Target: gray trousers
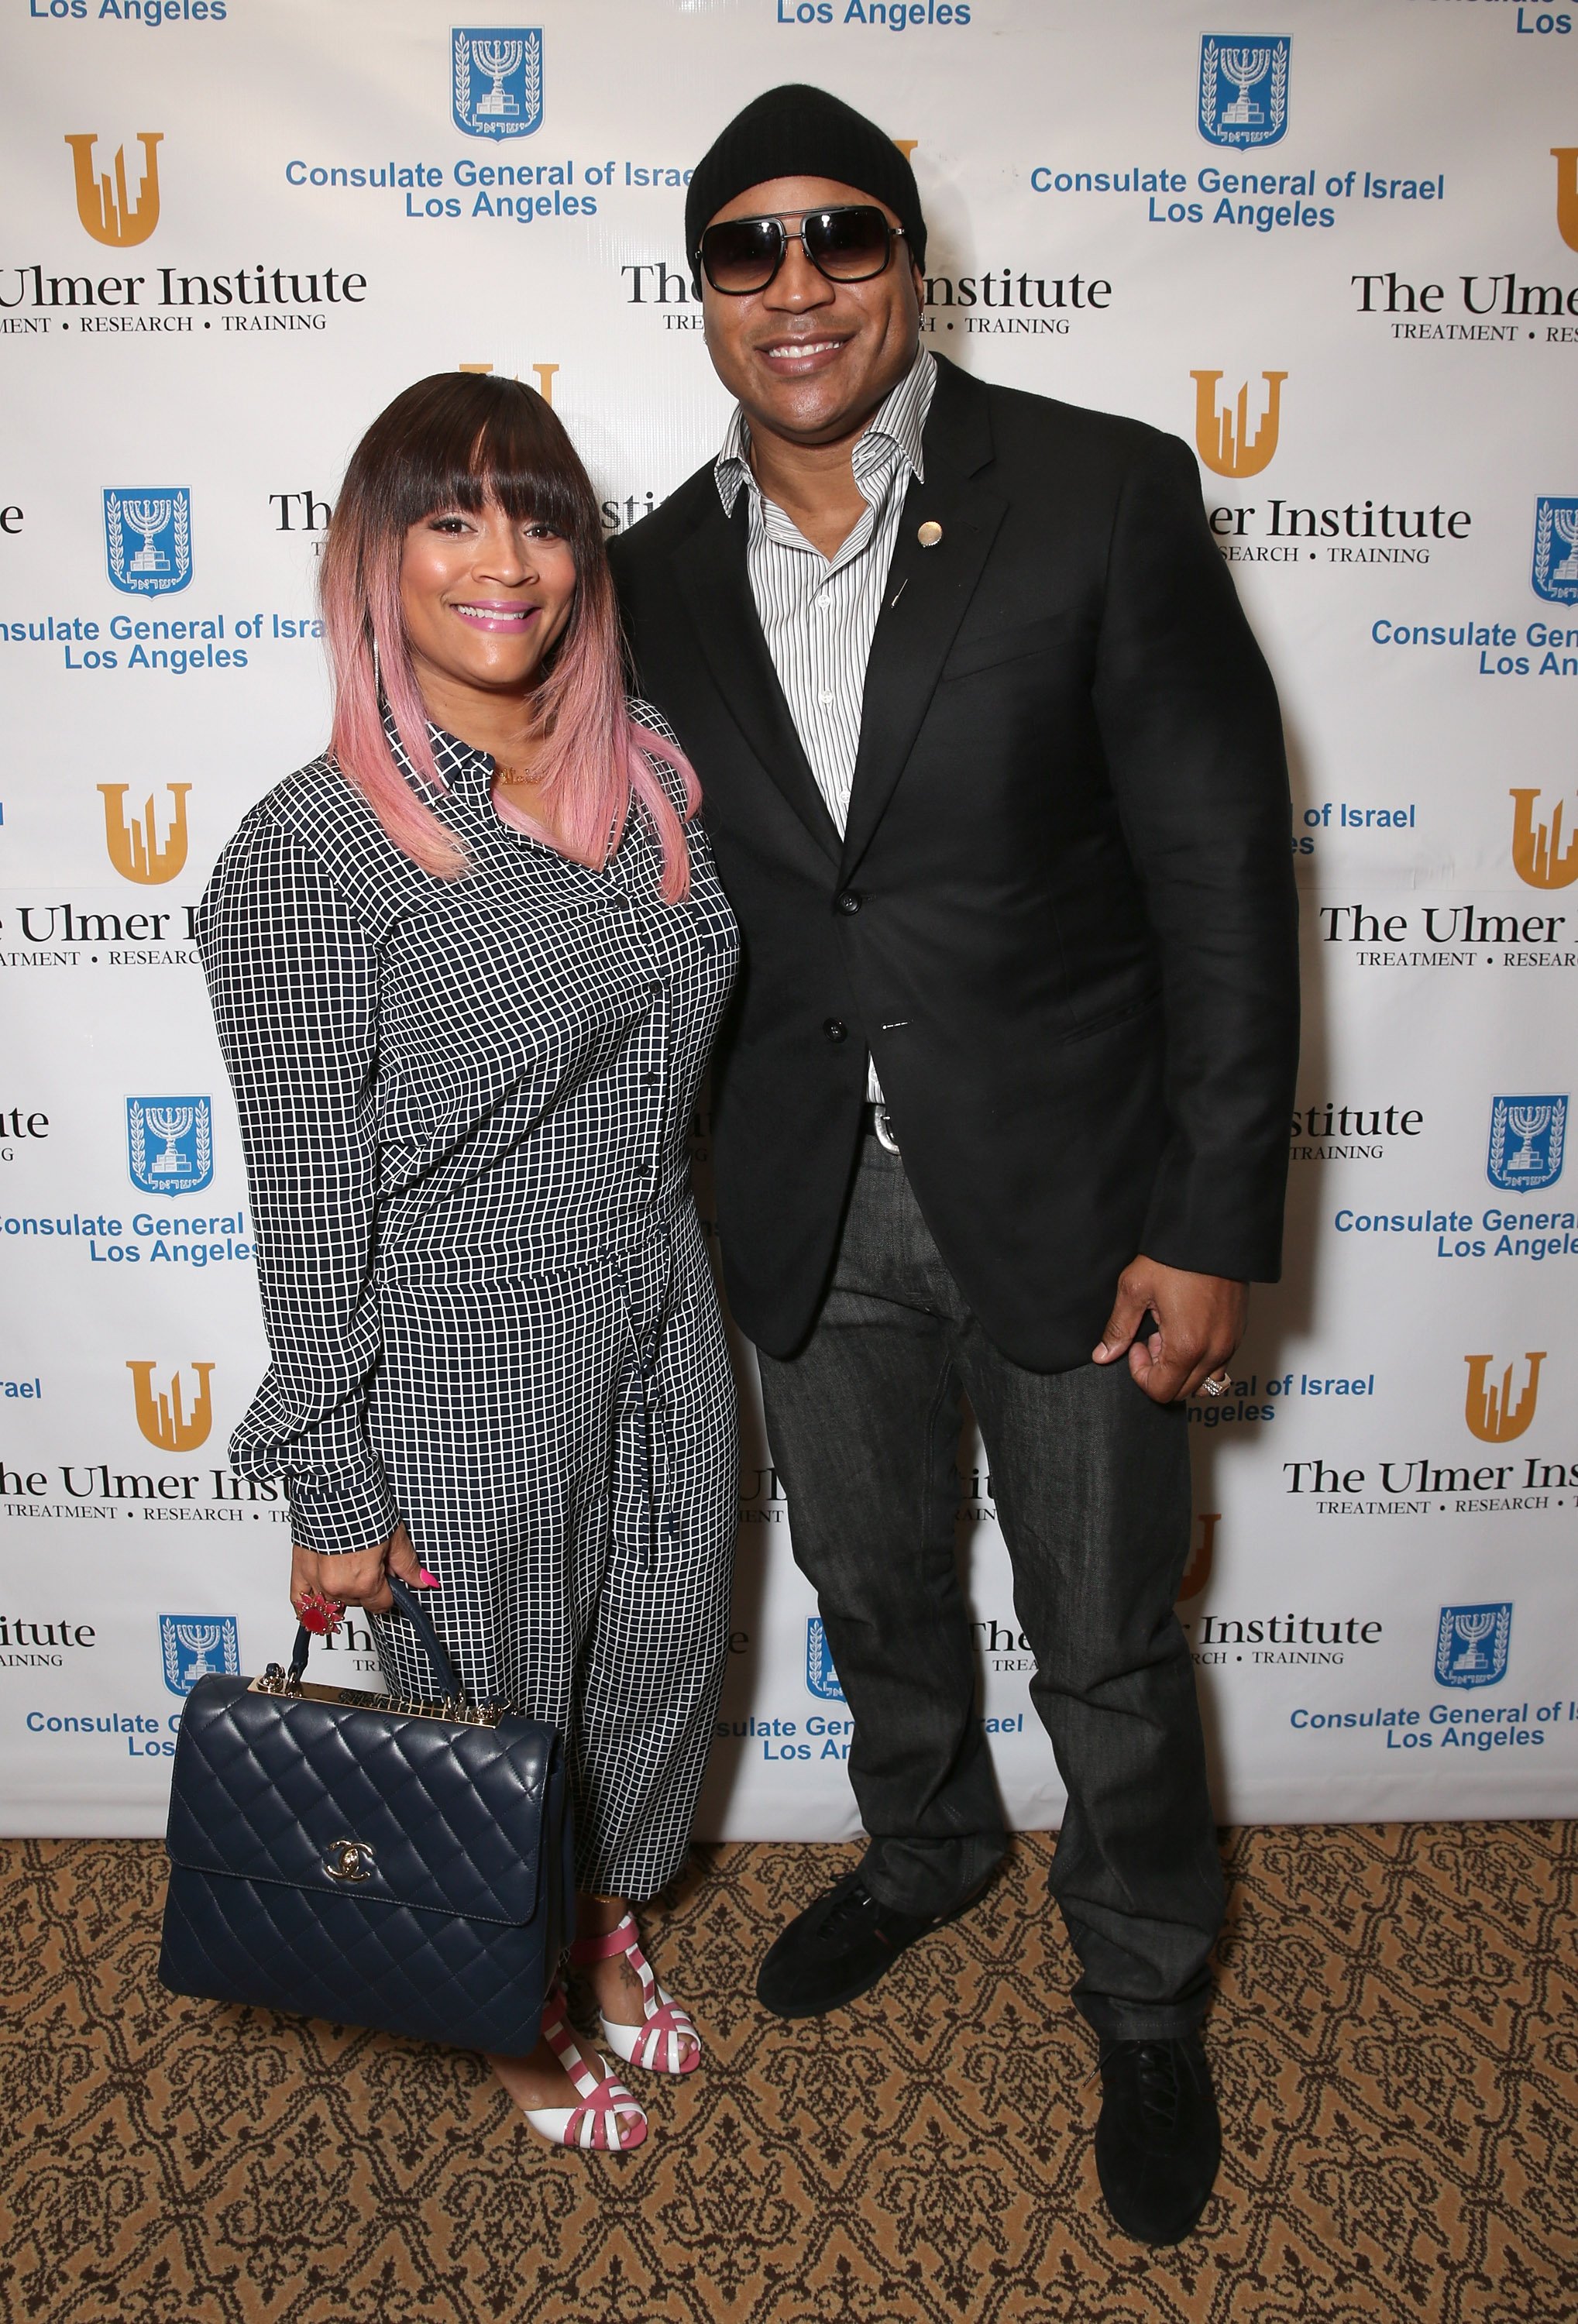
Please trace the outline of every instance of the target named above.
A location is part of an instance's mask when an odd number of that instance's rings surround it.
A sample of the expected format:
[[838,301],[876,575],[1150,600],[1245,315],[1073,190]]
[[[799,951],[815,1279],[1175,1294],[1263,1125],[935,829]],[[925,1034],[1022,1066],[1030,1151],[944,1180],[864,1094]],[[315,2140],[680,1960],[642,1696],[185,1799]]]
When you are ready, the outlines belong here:
[[1069,1796],[1050,1880],[1082,1968],[1074,2000],[1098,2034],[1117,2038],[1171,2038],[1194,2029],[1210,1997],[1209,1952],[1222,1922],[1223,1893],[1191,1657],[1173,1607],[1189,1547],[1190,1493],[1186,1412],[1151,1403],[1121,1364],[1042,1375],[1014,1364],[990,1345],[936,1248],[898,1158],[867,1135],[829,1295],[808,1343],[790,1360],[761,1358],[768,1435],[787,1497],[796,1560],[814,1585],[854,1729],[848,1766],[870,1844],[862,1869],[878,1900],[906,1913],[942,1914],[988,1874],[1008,1842],[978,1704],[976,1666],[955,1549],[962,1398],[969,1397],[987,1450],[997,1513],[1012,1564],[1017,1612],[1038,1664],[1030,1689]]

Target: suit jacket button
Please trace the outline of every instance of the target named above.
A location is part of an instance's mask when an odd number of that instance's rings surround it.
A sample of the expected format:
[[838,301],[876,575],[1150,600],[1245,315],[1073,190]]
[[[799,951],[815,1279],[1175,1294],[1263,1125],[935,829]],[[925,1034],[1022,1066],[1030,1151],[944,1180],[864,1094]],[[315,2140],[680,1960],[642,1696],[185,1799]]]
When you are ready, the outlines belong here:
[[858,913],[862,908],[864,899],[860,892],[844,890],[838,894],[835,900],[837,908],[842,914],[852,915]]
[[844,1020],[833,1017],[824,1022],[823,1030],[827,1039],[835,1044],[843,1042],[847,1037],[848,1028]]

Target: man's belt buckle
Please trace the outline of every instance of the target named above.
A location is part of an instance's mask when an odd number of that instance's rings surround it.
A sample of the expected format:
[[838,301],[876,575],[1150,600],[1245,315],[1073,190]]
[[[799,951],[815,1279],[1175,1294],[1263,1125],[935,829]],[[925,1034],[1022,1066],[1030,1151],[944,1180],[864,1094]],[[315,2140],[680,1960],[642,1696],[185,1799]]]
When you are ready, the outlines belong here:
[[900,1148],[892,1128],[890,1110],[885,1103],[872,1102],[872,1124],[877,1139],[884,1150],[896,1157],[900,1155]]

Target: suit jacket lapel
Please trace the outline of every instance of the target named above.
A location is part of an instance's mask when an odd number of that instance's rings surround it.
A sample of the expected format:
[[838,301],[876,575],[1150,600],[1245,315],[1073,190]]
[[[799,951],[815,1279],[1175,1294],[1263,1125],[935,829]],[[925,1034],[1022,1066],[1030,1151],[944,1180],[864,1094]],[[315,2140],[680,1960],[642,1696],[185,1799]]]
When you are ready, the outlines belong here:
[[839,855],[840,838],[807,759],[756,615],[746,569],[746,493],[742,491],[730,519],[714,495],[709,508],[675,555],[675,570],[718,693],[753,754],[834,863]]
[[[1008,503],[978,472],[990,466],[992,450],[987,400],[978,383],[940,357],[937,386],[923,439],[926,481],[909,485],[866,670],[860,742],[839,872],[840,885],[848,884],[881,820],[911,751],[942,668],[979,580]],[[941,540],[929,549],[919,545],[917,530],[928,520],[941,525]]]

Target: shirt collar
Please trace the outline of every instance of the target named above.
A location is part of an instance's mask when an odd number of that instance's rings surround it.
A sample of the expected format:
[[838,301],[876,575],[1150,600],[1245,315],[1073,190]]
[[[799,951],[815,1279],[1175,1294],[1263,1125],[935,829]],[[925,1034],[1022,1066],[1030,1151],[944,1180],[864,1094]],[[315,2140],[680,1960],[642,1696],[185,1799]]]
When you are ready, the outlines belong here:
[[[475,798],[490,797],[494,762],[488,754],[428,722],[427,733],[440,787],[440,796],[453,789]],[[429,783],[416,770],[401,740],[393,715],[385,703],[381,706],[384,733],[396,764],[429,804],[437,804]]]
[[[857,482],[887,462],[902,462],[916,481],[924,482],[923,434],[936,384],[936,361],[931,350],[922,346],[910,370],[883,401],[854,447],[853,460]],[[749,425],[743,407],[736,404],[715,465],[715,475],[725,516],[732,516],[742,487],[748,484],[756,499],[761,497],[749,462]]]

